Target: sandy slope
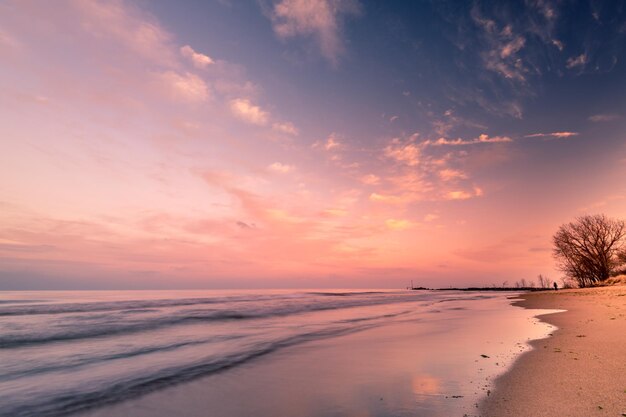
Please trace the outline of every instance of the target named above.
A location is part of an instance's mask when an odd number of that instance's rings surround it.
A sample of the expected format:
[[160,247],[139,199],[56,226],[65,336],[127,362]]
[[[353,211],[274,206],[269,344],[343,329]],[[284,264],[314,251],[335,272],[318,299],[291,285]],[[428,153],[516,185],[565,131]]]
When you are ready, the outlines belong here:
[[521,357],[509,372],[497,380],[495,391],[480,405],[481,417],[513,416],[517,417],[562,416],[566,417],[613,416],[626,416],[626,285],[600,288],[555,291],[525,294],[517,305],[529,308],[554,309],[564,309],[568,312],[542,316],[544,320],[560,328],[550,338],[533,342],[534,350]]

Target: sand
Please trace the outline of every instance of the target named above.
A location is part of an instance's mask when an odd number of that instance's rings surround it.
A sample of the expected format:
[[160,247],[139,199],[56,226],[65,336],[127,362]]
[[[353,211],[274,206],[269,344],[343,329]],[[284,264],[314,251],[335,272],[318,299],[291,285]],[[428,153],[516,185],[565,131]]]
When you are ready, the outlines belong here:
[[532,342],[533,350],[522,355],[508,372],[496,380],[496,389],[480,405],[481,417],[526,416],[532,417],[549,416],[585,417],[594,416],[626,416],[626,286],[614,286],[597,288],[538,292],[523,295],[517,305],[528,308],[551,309],[563,309],[567,312],[544,315],[541,319],[558,327],[551,337]]

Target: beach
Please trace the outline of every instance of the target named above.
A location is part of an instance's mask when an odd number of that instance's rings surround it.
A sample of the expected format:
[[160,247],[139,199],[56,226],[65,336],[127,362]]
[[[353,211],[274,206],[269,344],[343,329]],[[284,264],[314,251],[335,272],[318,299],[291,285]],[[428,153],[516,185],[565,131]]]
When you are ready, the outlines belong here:
[[626,365],[626,286],[527,293],[462,291],[356,291],[352,290],[262,291],[199,291],[25,292],[5,293],[0,300],[0,389],[8,395],[0,399],[0,416],[52,416],[113,417],[130,415],[150,417],[175,415],[228,417],[261,416],[365,416],[460,417],[621,415],[625,411]]
[[533,350],[524,354],[516,361],[511,370],[497,379],[495,390],[480,404],[481,417],[522,416],[566,416],[570,417],[607,416],[623,416],[626,411],[626,286],[605,287],[540,292],[524,294],[516,305],[531,309],[558,309],[567,311],[562,313],[540,316],[541,320],[559,327],[549,338],[531,342]]

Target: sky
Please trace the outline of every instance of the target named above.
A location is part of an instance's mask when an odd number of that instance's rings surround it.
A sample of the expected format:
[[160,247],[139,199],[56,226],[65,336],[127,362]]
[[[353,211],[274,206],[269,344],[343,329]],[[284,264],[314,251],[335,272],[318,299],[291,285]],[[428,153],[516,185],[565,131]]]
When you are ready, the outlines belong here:
[[337,288],[403,288],[411,283],[431,287],[510,284],[542,274],[559,279],[551,252],[551,237],[559,226],[583,214],[601,213],[626,219],[626,3],[619,1],[415,1],[317,0],[199,1],[5,0],[0,7],[0,289]]

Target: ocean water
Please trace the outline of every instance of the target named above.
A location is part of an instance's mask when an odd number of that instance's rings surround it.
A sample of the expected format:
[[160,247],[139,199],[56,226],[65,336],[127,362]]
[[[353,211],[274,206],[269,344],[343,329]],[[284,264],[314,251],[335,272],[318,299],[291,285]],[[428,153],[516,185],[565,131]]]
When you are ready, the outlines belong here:
[[[546,335],[550,327],[542,326],[527,311],[511,306],[504,294],[439,291],[216,291],[12,292],[0,294],[0,416],[56,416],[85,413],[99,415],[205,415],[225,416],[264,415],[355,415],[357,409],[367,408],[371,415],[447,415],[452,406],[467,410],[488,387],[487,382],[480,387],[467,379],[493,378],[526,347],[524,341]],[[387,402],[374,391],[396,383],[407,369],[412,373],[410,398]],[[371,390],[377,401],[369,407],[368,399],[336,399],[336,395],[356,389]],[[487,361],[476,352],[489,348],[488,343],[498,344],[498,348],[489,350],[489,358],[499,358],[499,362]],[[146,404],[131,409],[141,398],[153,398],[149,404],[161,404],[151,409]],[[440,369],[424,371],[424,354]],[[170,397],[178,399],[177,411],[165,411]],[[289,393],[289,408],[273,396]],[[330,386],[346,379],[331,390],[304,388],[318,385]],[[443,352],[458,343],[442,360],[434,352]],[[338,363],[323,371],[333,360]],[[304,384],[294,394],[297,384]]]

